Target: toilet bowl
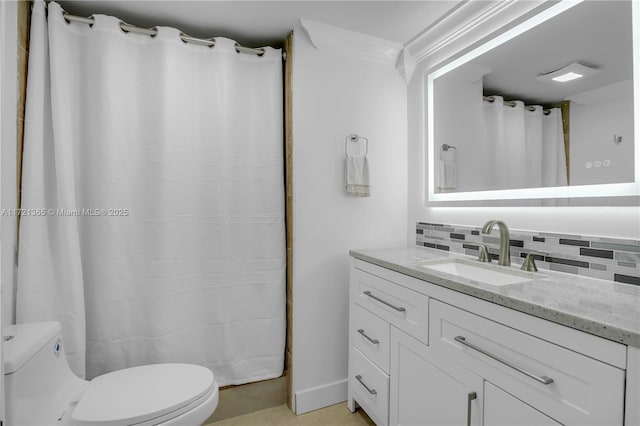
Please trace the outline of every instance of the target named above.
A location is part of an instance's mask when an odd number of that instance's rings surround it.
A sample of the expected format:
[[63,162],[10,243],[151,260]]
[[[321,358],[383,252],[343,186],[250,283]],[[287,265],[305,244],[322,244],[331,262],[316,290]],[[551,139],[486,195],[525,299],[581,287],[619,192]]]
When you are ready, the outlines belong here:
[[56,322],[37,322],[4,327],[5,416],[7,425],[65,425],[88,426],[134,425],[138,426],[157,425],[172,425],[189,426],[201,425],[214,411],[219,401],[219,392],[213,373],[208,369],[199,365],[170,363],[145,365],[120,370],[97,377],[90,381],[79,379],[70,369],[67,363],[62,342],[60,325]]

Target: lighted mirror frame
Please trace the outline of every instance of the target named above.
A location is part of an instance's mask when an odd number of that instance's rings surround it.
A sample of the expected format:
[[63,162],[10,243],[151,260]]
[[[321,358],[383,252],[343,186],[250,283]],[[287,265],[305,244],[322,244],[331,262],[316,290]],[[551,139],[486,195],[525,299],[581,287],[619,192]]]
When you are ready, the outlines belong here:
[[632,28],[634,116],[634,182],[607,184],[549,187],[461,192],[439,193],[435,192],[435,159],[436,153],[434,135],[434,80],[490,50],[567,10],[581,3],[584,0],[564,0],[502,34],[455,60],[432,72],[427,75],[427,94],[426,98],[427,126],[426,174],[428,178],[426,199],[428,202],[441,201],[515,200],[524,199],[579,198],[640,196],[640,33],[640,2],[632,0]]

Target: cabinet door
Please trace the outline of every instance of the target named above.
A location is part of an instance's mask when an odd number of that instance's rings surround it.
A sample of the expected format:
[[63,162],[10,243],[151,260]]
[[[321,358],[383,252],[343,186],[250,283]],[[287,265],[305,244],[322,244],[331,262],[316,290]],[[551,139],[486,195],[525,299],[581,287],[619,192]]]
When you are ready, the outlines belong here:
[[448,426],[481,425],[483,380],[478,376],[449,361],[431,350],[427,346],[396,328],[391,326],[390,389],[390,425]]
[[484,386],[484,425],[487,426],[560,426],[561,424],[508,393],[492,384],[485,381]]

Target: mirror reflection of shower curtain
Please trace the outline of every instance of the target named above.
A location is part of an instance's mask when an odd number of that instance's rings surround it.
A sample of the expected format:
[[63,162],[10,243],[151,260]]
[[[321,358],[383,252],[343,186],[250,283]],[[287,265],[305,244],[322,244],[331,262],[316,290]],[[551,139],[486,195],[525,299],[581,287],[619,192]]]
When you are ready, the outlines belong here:
[[552,108],[548,116],[544,116],[543,137],[543,143],[542,186],[548,187],[555,186],[565,186],[568,184],[567,180],[566,155],[562,121],[562,114],[560,108]]
[[486,163],[488,164],[487,189],[512,189],[532,187],[566,185],[565,159],[561,117],[559,109],[553,109],[550,115],[544,115],[542,108],[537,105],[533,111],[529,111],[521,101],[515,101],[515,106],[504,105],[502,96],[493,96],[495,102],[483,102],[485,125],[485,141]]
[[282,58],[280,50],[267,48],[263,56],[236,53],[233,40],[217,38],[214,48],[181,42],[178,29],[159,27],[156,37],[121,32],[117,18],[94,14],[95,24],[66,23],[59,5],[51,1],[46,21],[44,2],[36,1],[33,8],[23,168],[23,208],[52,209],[45,215],[21,218],[16,314],[18,322],[56,320],[62,322],[66,356],[75,373],[90,378],[114,370],[148,363],[177,362],[201,364],[213,370],[219,385],[238,384],[281,376],[284,363],[285,325],[285,258]]

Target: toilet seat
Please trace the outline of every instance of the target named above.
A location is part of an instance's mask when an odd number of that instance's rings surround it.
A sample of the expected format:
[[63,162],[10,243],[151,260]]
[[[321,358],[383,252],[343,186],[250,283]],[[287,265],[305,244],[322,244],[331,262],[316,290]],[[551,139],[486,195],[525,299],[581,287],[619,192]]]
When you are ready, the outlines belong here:
[[204,367],[190,364],[153,364],[120,370],[97,377],[91,381],[71,414],[73,423],[79,425],[125,425],[158,424],[168,421],[194,408],[210,398],[217,389],[213,374],[210,370]]

